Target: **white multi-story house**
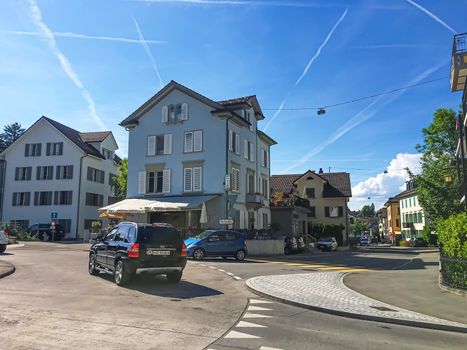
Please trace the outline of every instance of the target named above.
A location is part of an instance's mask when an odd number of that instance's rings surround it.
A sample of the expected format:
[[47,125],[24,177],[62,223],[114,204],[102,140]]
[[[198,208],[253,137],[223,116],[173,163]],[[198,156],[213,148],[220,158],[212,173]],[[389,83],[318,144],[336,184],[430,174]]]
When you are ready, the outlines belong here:
[[[168,222],[179,228],[200,227],[201,211],[204,202],[206,207],[207,221],[203,227],[225,227],[218,222],[222,219],[233,219],[232,227],[242,229],[251,228],[260,229],[270,227],[269,193],[270,165],[270,146],[277,143],[257,128],[258,121],[264,119],[260,106],[255,96],[251,96],[216,102],[178,83],[172,81],[119,124],[129,131],[127,198],[153,200],[155,204],[146,213],[135,219],[147,222]],[[182,203],[181,210],[172,211],[156,206],[159,202],[170,203]]]
[[401,228],[402,238],[407,240],[411,238],[421,237],[421,233],[426,224],[425,213],[418,200],[418,196],[416,190],[412,181],[408,181],[406,184],[406,190],[397,195],[397,199],[399,200],[400,215],[401,221]]
[[58,214],[58,223],[64,227],[67,238],[80,238],[85,229],[89,229],[93,220],[101,221],[97,209],[114,201],[110,184],[112,177],[117,174],[120,158],[114,154],[118,146],[111,132],[79,132],[44,116],[38,120],[18,139],[1,154],[4,159],[3,204],[1,221],[9,223],[14,223],[25,228],[35,223],[50,223],[52,211]]

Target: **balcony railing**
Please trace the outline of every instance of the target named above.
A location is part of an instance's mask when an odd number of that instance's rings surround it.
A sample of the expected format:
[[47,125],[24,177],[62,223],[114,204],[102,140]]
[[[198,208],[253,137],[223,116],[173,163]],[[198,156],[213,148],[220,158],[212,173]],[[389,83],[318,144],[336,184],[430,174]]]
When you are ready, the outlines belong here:
[[309,200],[298,197],[296,197],[294,203],[295,206],[299,206],[301,207],[308,208],[310,207],[310,203]]
[[262,205],[263,203],[263,197],[261,194],[257,193],[253,194],[247,194],[246,196],[246,200],[247,204],[257,204]]
[[464,88],[466,79],[467,57],[467,33],[463,33],[461,34],[457,34],[454,36],[452,52],[451,73],[451,91],[462,91]]

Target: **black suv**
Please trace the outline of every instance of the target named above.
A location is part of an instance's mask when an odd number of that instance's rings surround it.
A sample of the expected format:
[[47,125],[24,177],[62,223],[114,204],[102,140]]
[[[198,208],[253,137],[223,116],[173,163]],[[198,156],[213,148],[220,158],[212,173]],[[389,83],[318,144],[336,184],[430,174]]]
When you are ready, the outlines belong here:
[[[52,236],[51,225],[50,223],[48,224],[37,223],[32,225],[27,229],[27,233],[28,233],[43,241],[48,241],[52,240]],[[64,230],[62,226],[58,224],[55,225],[54,241],[58,241],[64,238],[65,235]]]
[[115,283],[121,286],[129,283],[133,275],[139,272],[146,272],[156,274],[166,274],[168,282],[177,283],[181,280],[183,270],[187,261],[186,247],[179,232],[170,225],[165,223],[143,224],[131,222],[121,222],[90,248],[89,259],[89,271],[90,275],[96,275],[101,271],[113,274]]

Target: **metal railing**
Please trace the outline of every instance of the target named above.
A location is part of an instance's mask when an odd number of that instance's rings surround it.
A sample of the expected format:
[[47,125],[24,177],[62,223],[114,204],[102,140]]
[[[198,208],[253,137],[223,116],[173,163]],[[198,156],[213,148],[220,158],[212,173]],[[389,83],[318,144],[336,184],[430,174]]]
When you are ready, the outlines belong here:
[[454,257],[450,257],[443,254],[442,250],[440,248],[440,270],[441,282],[447,286],[460,289],[467,290],[467,259]]

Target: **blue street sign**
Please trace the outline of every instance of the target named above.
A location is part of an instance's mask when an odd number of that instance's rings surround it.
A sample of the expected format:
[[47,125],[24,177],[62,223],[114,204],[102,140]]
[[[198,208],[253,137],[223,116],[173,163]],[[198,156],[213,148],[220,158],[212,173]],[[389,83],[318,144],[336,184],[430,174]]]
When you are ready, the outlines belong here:
[[58,218],[58,212],[51,212],[51,220],[57,220]]

